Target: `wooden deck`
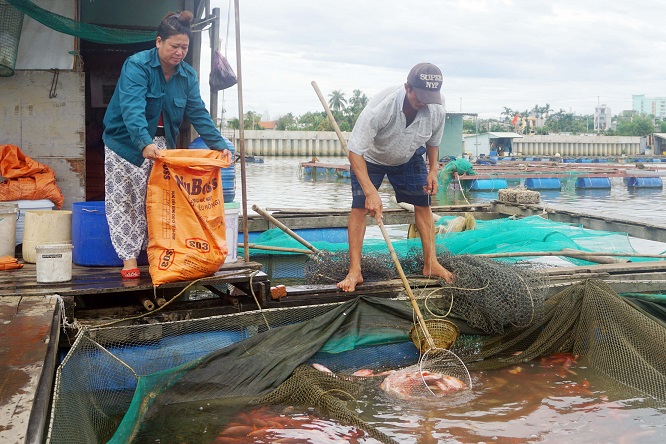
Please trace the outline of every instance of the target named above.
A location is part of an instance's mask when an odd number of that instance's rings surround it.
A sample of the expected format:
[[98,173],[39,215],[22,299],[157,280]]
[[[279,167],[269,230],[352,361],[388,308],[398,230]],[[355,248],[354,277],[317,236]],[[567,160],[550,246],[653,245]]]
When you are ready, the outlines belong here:
[[42,443],[55,371],[60,325],[59,320],[60,311],[55,297],[43,296],[0,296],[0,443]]

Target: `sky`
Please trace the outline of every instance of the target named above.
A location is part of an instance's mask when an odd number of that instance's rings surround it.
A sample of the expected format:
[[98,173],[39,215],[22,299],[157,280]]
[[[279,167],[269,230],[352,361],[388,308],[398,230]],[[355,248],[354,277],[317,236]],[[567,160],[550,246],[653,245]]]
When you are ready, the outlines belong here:
[[[476,113],[482,118],[500,118],[505,107],[519,111],[530,110],[536,105],[583,115],[592,114],[598,104],[609,106],[613,115],[632,108],[632,94],[644,94],[648,97],[666,97],[666,2],[662,0],[560,0],[556,1],[496,0],[341,0],[334,1],[300,0],[241,0],[239,5],[240,41],[240,70],[237,63],[234,0],[211,0],[211,8],[220,8],[222,51],[237,74],[241,73],[243,112],[252,111],[272,120],[290,112],[296,115],[324,110],[310,82],[315,81],[327,99],[332,90],[341,90],[348,99],[357,88],[370,97],[389,86],[403,84],[411,67],[420,62],[434,63],[442,70],[444,78],[442,90],[448,112]],[[219,93],[219,109],[225,108],[224,118],[239,117],[239,87],[235,86]],[[202,59],[201,89],[204,101],[209,102],[208,74],[210,70],[208,42],[206,37]]]

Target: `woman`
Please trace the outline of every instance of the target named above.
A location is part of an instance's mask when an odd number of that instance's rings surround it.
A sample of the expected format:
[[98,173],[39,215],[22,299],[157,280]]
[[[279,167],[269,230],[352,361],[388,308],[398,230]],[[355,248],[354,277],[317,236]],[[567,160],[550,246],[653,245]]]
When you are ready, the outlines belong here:
[[117,254],[123,262],[122,277],[132,279],[141,277],[136,261],[140,252],[148,244],[145,202],[148,177],[154,160],[160,156],[160,150],[176,147],[176,140],[180,126],[185,116],[209,147],[220,150],[226,149],[226,143],[217,129],[200,96],[199,85],[195,70],[184,61],[190,44],[192,13],[186,11],[179,13],[169,13],[161,22],[158,28],[155,48],[132,55],[125,62],[118,82],[104,118],[105,168],[105,207],[112,243]]

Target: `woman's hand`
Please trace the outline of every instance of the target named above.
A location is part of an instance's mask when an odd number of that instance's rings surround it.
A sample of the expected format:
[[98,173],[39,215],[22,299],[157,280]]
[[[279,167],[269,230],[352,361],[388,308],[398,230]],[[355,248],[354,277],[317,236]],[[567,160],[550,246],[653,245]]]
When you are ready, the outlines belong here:
[[149,144],[142,150],[142,154],[144,158],[155,161],[156,159],[161,157],[161,155],[160,151],[156,145],[154,144]]
[[221,151],[226,160],[233,164],[234,159],[232,154],[229,150],[225,149]]

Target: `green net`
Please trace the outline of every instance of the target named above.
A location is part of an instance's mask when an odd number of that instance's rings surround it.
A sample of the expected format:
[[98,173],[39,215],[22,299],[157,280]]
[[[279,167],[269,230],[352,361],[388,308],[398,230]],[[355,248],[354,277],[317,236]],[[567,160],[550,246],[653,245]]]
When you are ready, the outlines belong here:
[[[371,424],[362,417],[368,387],[379,383],[381,378],[354,376],[356,370],[370,368],[377,371],[407,367],[419,360],[418,350],[407,338],[414,321],[408,301],[361,297],[344,303],[269,310],[170,323],[93,329],[83,331],[57,371],[49,438],[52,443],[133,442],[248,442],[248,434],[280,426],[274,421],[289,421],[289,410],[301,405],[309,414],[350,425],[380,441],[390,443],[398,441],[377,422]],[[570,353],[582,364],[590,368],[604,387],[616,386],[635,396],[643,396],[662,407],[666,401],[666,358],[662,350],[666,335],[664,322],[645,312],[640,306],[618,296],[602,281],[591,280],[571,286],[546,301],[542,315],[526,326],[510,327],[501,335],[481,335],[458,316],[448,318],[455,321],[462,333],[452,350],[474,371],[502,368],[557,353]],[[315,362],[327,366],[333,373],[312,370],[307,364]],[[265,416],[269,405],[282,405],[279,415]],[[448,300],[428,301],[442,311]],[[418,301],[427,312],[423,298]]]
[[38,6],[29,0],[6,0],[13,8],[26,14],[35,20],[50,28],[59,32],[74,36],[87,41],[104,44],[127,44],[154,41],[156,37],[156,31],[133,30],[127,29],[105,27],[81,22],[51,12]]
[[441,185],[443,189],[447,189],[453,177],[453,173],[471,175],[475,175],[476,173],[473,169],[473,165],[467,160],[463,158],[459,158],[449,162],[442,168],[438,174],[438,178]]
[[[565,255],[547,257],[521,256],[520,252],[549,254],[570,250],[589,253],[598,252],[636,254],[631,238],[625,233],[591,230],[576,225],[557,222],[534,216],[518,219],[477,220],[473,230],[447,232],[447,224],[454,225],[464,217],[445,216],[438,220],[436,229],[443,228],[435,237],[437,255],[444,264],[449,255],[514,254],[510,257],[500,257],[495,260],[507,263],[540,263],[551,266],[569,266],[588,265],[596,263],[581,257],[574,257]],[[317,254],[293,253],[260,249],[250,249],[250,257],[265,265],[264,270],[270,277],[272,282],[292,284],[301,283],[336,283],[345,278],[349,267],[347,242],[308,241],[321,251]],[[399,277],[385,242],[382,238],[365,238],[363,246],[362,266],[364,281],[380,281]],[[393,246],[407,274],[422,274],[422,251],[420,238],[392,239]],[[305,250],[302,245],[279,229],[275,228],[262,233],[252,243],[270,248],[275,247]],[[629,257],[632,262],[657,260],[653,258]]]
[[0,76],[5,77],[13,76],[17,56],[23,21],[23,13],[13,7],[4,0],[0,0]]

